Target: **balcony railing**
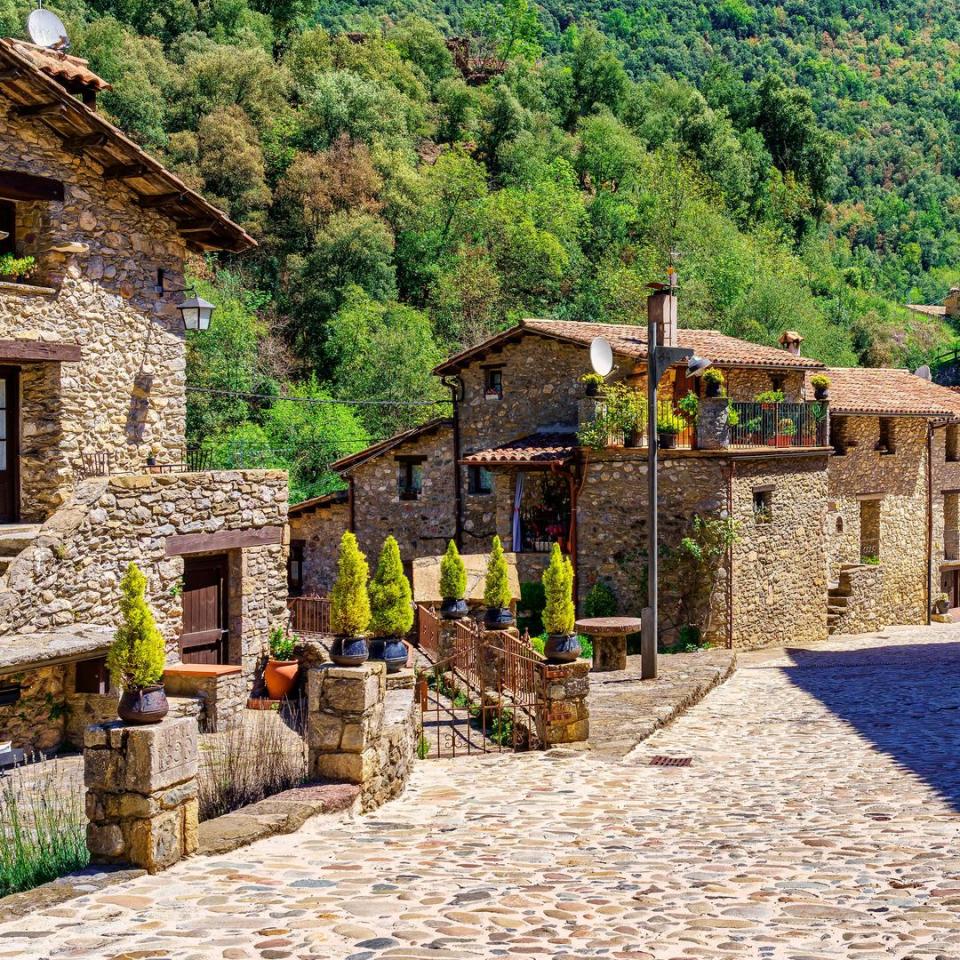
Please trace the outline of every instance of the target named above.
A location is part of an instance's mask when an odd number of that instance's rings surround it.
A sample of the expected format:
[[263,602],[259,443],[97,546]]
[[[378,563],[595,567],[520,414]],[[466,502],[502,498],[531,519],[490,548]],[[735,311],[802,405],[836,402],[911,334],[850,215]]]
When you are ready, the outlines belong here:
[[731,418],[734,422],[730,427],[730,445],[736,447],[772,446],[780,448],[826,446],[828,441],[827,432],[827,405],[819,402],[775,403],[765,403],[738,401],[730,401]]
[[[143,472],[159,474],[201,472],[212,469],[211,454],[208,449],[200,447],[183,447],[179,458],[152,462],[148,459],[143,468]],[[74,466],[75,479],[82,480],[94,477],[105,477],[118,474],[137,472],[128,467],[117,464],[111,452],[93,451],[83,453],[79,462]]]

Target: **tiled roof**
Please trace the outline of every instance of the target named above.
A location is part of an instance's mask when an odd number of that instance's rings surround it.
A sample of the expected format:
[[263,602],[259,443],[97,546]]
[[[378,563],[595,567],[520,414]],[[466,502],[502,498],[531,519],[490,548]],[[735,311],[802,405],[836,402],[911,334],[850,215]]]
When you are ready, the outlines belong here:
[[548,464],[563,463],[571,459],[578,445],[576,434],[568,432],[539,432],[509,442],[499,446],[470,454],[464,457],[462,463],[470,465],[501,465]]
[[363,450],[340,459],[331,464],[331,469],[340,472],[345,471],[411,440],[431,433],[443,427],[451,427],[453,422],[450,418],[435,418],[427,422],[372,445]]
[[[636,359],[647,358],[646,326],[590,323],[533,319],[525,319],[519,325],[449,359],[435,368],[435,373],[442,374],[453,372],[491,348],[529,332],[587,346],[598,336],[603,336],[609,341],[615,354]],[[711,359],[717,366],[734,367],[753,367],[767,369],[823,369],[823,364],[814,359],[795,355],[783,349],[757,344],[731,337],[714,330],[684,329],[678,330],[678,346],[692,348],[697,355]]]
[[51,49],[40,47],[24,41],[10,40],[12,44],[37,67],[49,76],[67,83],[79,84],[96,91],[111,89],[111,85],[89,69],[87,60],[76,57]]
[[302,516],[320,509],[346,503],[348,499],[348,492],[345,488],[302,501],[289,506],[288,513],[288,518],[294,518]]
[[904,369],[878,368],[830,368],[826,372],[831,382],[829,392],[831,413],[840,414],[920,416],[942,419],[960,418],[960,394],[949,389],[921,378]]

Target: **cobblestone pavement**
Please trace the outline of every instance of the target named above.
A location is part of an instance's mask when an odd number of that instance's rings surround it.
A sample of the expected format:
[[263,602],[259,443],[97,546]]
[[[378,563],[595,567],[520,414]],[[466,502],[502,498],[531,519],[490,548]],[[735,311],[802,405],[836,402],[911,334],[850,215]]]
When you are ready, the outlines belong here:
[[[741,655],[739,672],[682,717],[638,746],[622,761],[581,751],[421,763],[406,794],[372,815],[345,823],[317,817],[300,831],[218,857],[193,859],[155,878],[142,877],[0,926],[0,955],[9,957],[350,958],[356,960],[500,957],[814,960],[821,957],[960,959],[960,779],[956,755],[960,739],[960,626],[891,631],[873,639],[842,639],[798,651]],[[693,757],[690,767],[651,767],[649,758],[654,754]]]

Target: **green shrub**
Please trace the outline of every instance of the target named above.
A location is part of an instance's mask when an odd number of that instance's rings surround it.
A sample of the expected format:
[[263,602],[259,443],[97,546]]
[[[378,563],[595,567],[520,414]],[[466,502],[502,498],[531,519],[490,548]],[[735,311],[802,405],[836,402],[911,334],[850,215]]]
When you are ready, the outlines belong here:
[[130,562],[120,585],[121,591],[120,608],[121,622],[107,656],[107,666],[111,675],[124,691],[160,683],[165,665],[165,643],[145,598],[146,578],[134,562]]
[[677,405],[679,409],[688,419],[692,421],[697,419],[699,414],[699,400],[693,392],[689,391],[686,396],[680,399]]
[[728,425],[731,427],[739,426],[740,420],[739,412],[729,402],[727,407],[728,421]]
[[450,540],[440,565],[440,592],[443,599],[459,600],[464,598],[466,587],[466,571],[455,542]]
[[715,367],[709,367],[703,372],[702,377],[703,381],[708,385],[723,386],[724,382],[725,382],[723,372]]
[[365,556],[359,549],[356,537],[352,532],[346,531],[341,538],[337,564],[337,577],[331,592],[331,629],[336,636],[359,636],[365,633],[369,624],[371,615],[367,584],[369,569]]
[[657,419],[657,431],[663,433],[679,433],[685,428],[686,424],[685,419],[669,410],[661,410]]
[[18,258],[10,253],[0,255],[0,277],[8,276],[20,279],[27,277],[32,273],[36,262],[34,257],[28,256]]
[[584,603],[584,615],[589,618],[617,616],[618,607],[616,598],[610,586],[604,581],[597,581],[586,596]]
[[594,372],[590,372],[581,376],[580,380],[585,386],[598,388],[598,390],[602,388],[605,382],[605,378],[601,375]]
[[797,432],[797,428],[795,422],[789,418],[783,418],[778,422],[777,433],[783,436],[794,436]]
[[289,661],[293,659],[294,649],[298,638],[294,635],[289,635],[282,626],[276,626],[270,631],[269,640],[269,645],[270,655],[272,659],[280,661]]
[[784,403],[785,398],[782,390],[771,390],[758,393],[754,399],[756,403],[771,404],[777,404]]
[[410,584],[404,573],[398,543],[391,534],[384,542],[375,574],[369,585],[369,596],[371,612],[370,628],[375,637],[401,637],[407,634],[413,626],[414,617]]
[[542,582],[538,581],[528,581],[520,583],[520,596],[517,625],[521,633],[525,628],[531,635],[538,634],[543,631],[542,615],[546,602],[545,594]]
[[494,536],[485,579],[484,602],[488,608],[505,608],[509,606],[511,599],[508,578],[508,570],[501,542],[499,536]]
[[563,555],[558,544],[553,544],[550,561],[542,577],[546,599],[542,620],[546,631],[551,634],[569,634],[573,631],[575,620],[575,611],[572,596],[573,571],[571,561]]
[[825,390],[829,389],[831,382],[828,376],[824,374],[815,374],[810,379],[810,384],[814,389]]

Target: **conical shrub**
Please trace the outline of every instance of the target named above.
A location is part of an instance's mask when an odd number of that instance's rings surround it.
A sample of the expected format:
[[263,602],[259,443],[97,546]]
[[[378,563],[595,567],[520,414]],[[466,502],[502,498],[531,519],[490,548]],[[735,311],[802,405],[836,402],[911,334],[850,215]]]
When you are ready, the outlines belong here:
[[545,630],[550,634],[560,634],[567,635],[573,632],[575,621],[575,609],[572,596],[573,572],[571,561],[562,555],[559,545],[555,543],[552,548],[550,561],[542,576],[546,602],[542,617]]
[[362,636],[369,626],[371,615],[367,584],[369,569],[365,556],[360,550],[355,535],[349,530],[342,535],[339,549],[337,565],[337,577],[331,592],[331,629],[336,636],[353,637]]
[[499,536],[494,536],[485,579],[484,602],[487,607],[492,609],[509,607],[511,597],[508,580],[508,570],[501,542]]
[[121,622],[107,656],[107,666],[111,675],[124,691],[161,683],[165,662],[165,643],[145,598],[146,578],[135,563],[130,562],[120,583],[121,593],[120,606]]
[[440,565],[440,598],[458,600],[463,599],[466,591],[466,570],[455,542],[450,540]]
[[376,637],[402,637],[408,633],[413,625],[412,591],[408,580],[404,573],[398,543],[392,535],[386,538],[379,559],[375,575],[369,586],[369,596],[371,612],[371,633]]

